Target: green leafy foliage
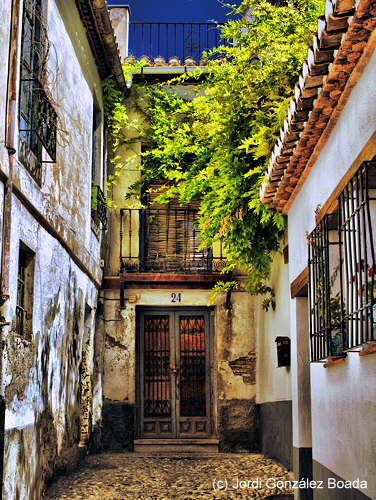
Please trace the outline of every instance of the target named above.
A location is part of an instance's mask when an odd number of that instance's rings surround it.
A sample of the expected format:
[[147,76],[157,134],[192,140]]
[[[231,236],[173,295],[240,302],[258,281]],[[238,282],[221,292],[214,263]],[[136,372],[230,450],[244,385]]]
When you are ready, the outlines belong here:
[[[142,180],[144,184],[154,181],[171,181],[159,200],[166,202],[169,198],[178,196],[181,204],[200,199],[200,224],[204,246],[210,246],[219,239],[223,241],[228,260],[227,271],[237,267],[248,273],[247,287],[250,292],[265,295],[264,308],[275,307],[274,292],[267,284],[274,251],[278,250],[284,226],[284,217],[261,204],[259,197],[260,187],[265,177],[266,164],[287,112],[287,108],[313,32],[323,8],[323,0],[298,0],[277,8],[264,0],[245,0],[237,12],[245,14],[238,20],[230,21],[222,28],[222,36],[232,44],[218,49],[207,70],[198,69],[194,74],[197,82],[191,86],[192,73],[176,78],[168,84],[144,86],[143,90],[149,104],[143,108],[149,126],[145,129],[143,140],[150,146],[143,159],[144,176]],[[188,89],[185,94],[180,91],[185,83]]]

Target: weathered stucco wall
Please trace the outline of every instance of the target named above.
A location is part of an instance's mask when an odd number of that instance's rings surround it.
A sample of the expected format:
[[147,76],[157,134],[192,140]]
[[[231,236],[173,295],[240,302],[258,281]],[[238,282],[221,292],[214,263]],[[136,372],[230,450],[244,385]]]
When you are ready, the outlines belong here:
[[[80,369],[84,340],[85,309],[89,306],[94,311],[97,293],[94,284],[77,267],[58,243],[32,218],[19,201],[14,199],[11,264],[10,268],[11,282],[10,314],[12,325],[6,339],[5,380],[6,414],[5,498],[21,498],[40,499],[44,480],[50,476],[55,468],[71,467],[77,460],[80,435]],[[19,337],[15,329],[15,309],[17,285],[18,244],[20,240],[35,252],[34,312],[32,333],[30,337]],[[92,334],[94,317],[91,313]]]
[[5,148],[6,106],[6,100],[8,72],[8,60],[10,28],[11,4],[11,0],[0,0],[0,17],[1,21],[0,26],[0,38],[1,42],[0,47],[0,166],[7,169],[7,152]]
[[[255,326],[254,325],[253,298],[246,293],[234,292],[231,299],[231,309],[226,309],[224,305],[225,300],[223,296],[218,297],[214,312],[214,338],[213,367],[211,378],[213,393],[212,409],[216,428],[223,450],[258,449],[257,414],[255,401],[256,387]],[[105,346],[104,359],[104,396],[105,400],[104,419],[104,446],[111,448],[119,448],[130,447],[136,424],[134,420],[136,397],[136,319],[137,313],[136,306],[160,306],[171,307],[171,292],[181,293],[182,301],[177,307],[192,306],[208,307],[210,291],[205,290],[181,290],[172,285],[171,290],[131,289],[126,291],[126,309],[119,311],[119,292],[106,290],[104,305],[105,326],[104,331]]]
[[216,304],[215,319],[215,360],[217,368],[217,418],[221,451],[257,450],[259,446],[256,401],[256,340],[255,307],[255,300],[248,293],[233,291],[230,303],[223,297],[218,298],[220,302]]
[[[94,342],[94,330],[97,293],[102,273],[99,263],[100,255],[100,238],[91,229],[91,168],[93,96],[102,109],[101,83],[90,47],[74,1],[49,0],[45,21],[51,46],[48,64],[50,77],[49,88],[53,103],[60,118],[59,127],[66,132],[58,134],[57,157],[56,164],[43,164],[42,182],[40,187],[20,162],[16,151],[14,166],[14,194],[12,198],[10,253],[10,298],[4,313],[11,326],[3,328],[4,344],[4,392],[6,401],[4,499],[22,498],[36,500],[41,498],[45,480],[56,470],[74,467],[80,454],[80,445],[86,445],[92,431],[99,428],[101,415],[101,367],[98,358],[101,347]],[[16,333],[17,278],[20,241],[35,253],[32,326],[27,335]],[[8,48],[8,36],[10,25],[11,0],[1,0],[0,5],[1,26],[0,31],[0,115],[0,168],[6,176],[8,170],[8,158],[3,144],[4,134]],[[0,184],[0,207],[3,208],[3,184]]]

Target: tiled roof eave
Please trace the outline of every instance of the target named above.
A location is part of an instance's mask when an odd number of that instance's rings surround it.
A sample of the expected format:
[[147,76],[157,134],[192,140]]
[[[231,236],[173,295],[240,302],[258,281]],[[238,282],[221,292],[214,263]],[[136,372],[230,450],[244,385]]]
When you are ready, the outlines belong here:
[[298,187],[302,182],[302,176],[310,161],[312,154],[327,128],[349,81],[352,74],[361,58],[376,26],[376,0],[360,0],[356,7],[352,0],[338,0],[334,2],[327,0],[325,17],[318,20],[318,30],[308,51],[307,60],[303,67],[299,82],[295,89],[295,96],[291,99],[288,115],[280,132],[280,136],[272,153],[267,174],[268,180],[262,186],[260,194],[262,202],[285,214],[290,201]]
[[76,4],[82,21],[87,33],[88,38],[98,69],[100,75],[102,79],[113,74],[119,84],[120,88],[125,89],[126,85],[124,77],[118,48],[110,19],[106,0],[76,0]]

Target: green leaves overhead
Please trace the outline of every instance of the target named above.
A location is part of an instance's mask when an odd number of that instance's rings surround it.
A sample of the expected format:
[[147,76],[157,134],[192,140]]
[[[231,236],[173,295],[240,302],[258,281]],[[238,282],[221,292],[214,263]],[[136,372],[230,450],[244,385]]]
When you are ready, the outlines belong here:
[[181,77],[168,84],[143,86],[149,104],[143,108],[149,125],[143,132],[143,141],[149,144],[143,159],[144,183],[168,179],[177,185],[162,196],[164,201],[177,193],[182,204],[200,198],[201,227],[204,239],[203,245],[210,245],[221,237],[228,253],[229,269],[237,266],[248,272],[248,286],[250,291],[267,295],[265,306],[273,305],[272,290],[265,284],[269,275],[273,252],[278,250],[284,223],[281,215],[270,210],[259,202],[259,190],[264,177],[267,162],[287,112],[287,108],[319,16],[323,8],[323,0],[299,0],[277,8],[264,0],[245,0],[237,12],[244,14],[239,20],[228,22],[222,29],[222,36],[232,45],[221,47],[214,56],[222,58],[210,61],[208,70],[202,79],[202,68],[196,72],[197,82],[192,86],[192,73]]

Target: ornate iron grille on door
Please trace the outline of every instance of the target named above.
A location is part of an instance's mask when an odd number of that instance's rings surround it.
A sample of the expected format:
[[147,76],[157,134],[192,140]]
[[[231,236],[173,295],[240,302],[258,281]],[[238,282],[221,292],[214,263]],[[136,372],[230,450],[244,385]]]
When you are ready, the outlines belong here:
[[140,314],[139,356],[138,369],[140,383],[138,391],[139,397],[140,437],[145,438],[207,437],[211,434],[210,411],[210,336],[209,311],[175,308],[162,310],[145,308]]
[[145,316],[144,360],[144,411],[145,417],[167,417],[171,416],[171,398],[170,381],[169,362],[170,350],[169,327],[169,315],[163,316]]
[[180,350],[180,415],[183,417],[197,417],[206,415],[205,381],[205,324],[204,317],[200,316],[181,316],[179,320]]
[[310,311],[311,359],[317,361],[332,356],[342,355],[345,351],[376,340],[376,287],[375,278],[376,272],[374,227],[376,227],[376,161],[364,163],[339,196],[336,214],[326,215],[308,237],[309,253],[310,287]]

